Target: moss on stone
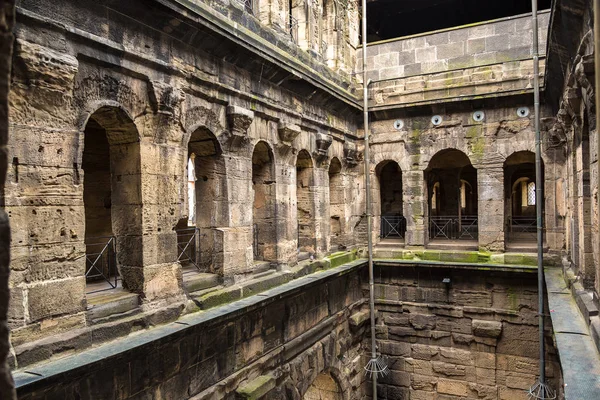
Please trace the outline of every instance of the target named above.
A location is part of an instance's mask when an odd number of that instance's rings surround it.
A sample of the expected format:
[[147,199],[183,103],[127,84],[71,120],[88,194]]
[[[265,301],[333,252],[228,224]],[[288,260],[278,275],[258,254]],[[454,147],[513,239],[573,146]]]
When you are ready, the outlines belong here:
[[276,386],[276,380],[273,376],[269,375],[262,375],[240,386],[236,391],[237,395],[243,399],[253,400],[257,400],[261,398],[270,391]]
[[356,260],[356,253],[352,252],[336,252],[325,258],[330,264],[330,268],[334,268],[339,266],[350,262]]

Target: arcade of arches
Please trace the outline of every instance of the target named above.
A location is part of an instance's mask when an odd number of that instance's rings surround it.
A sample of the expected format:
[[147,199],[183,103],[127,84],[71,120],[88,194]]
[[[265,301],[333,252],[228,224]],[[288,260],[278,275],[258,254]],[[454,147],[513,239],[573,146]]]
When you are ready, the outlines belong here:
[[[598,229],[598,138],[593,103],[593,50],[590,8],[555,0],[556,14],[540,13],[544,93],[542,108],[542,184],[536,187],[532,101],[531,28],[527,15],[367,45],[367,66],[360,61],[357,1],[195,1],[21,0],[18,4],[10,81],[6,179],[1,198],[11,225],[9,304],[0,302],[0,337],[9,327],[11,343],[6,354],[24,399],[83,398],[180,398],[365,399],[370,387],[364,369],[369,349],[368,282],[365,263],[367,237],[374,238],[377,347],[389,360],[390,376],[380,382],[384,398],[520,399],[536,377],[538,352],[534,225],[536,210],[543,210],[545,263],[559,268],[591,305],[600,289]],[[553,340],[547,342],[549,377],[554,386],[564,388]],[[361,100],[370,107],[370,158],[365,159]],[[363,69],[372,83],[365,99],[361,99]],[[372,197],[372,210],[366,207],[367,192]],[[543,205],[534,196],[544,190]]]

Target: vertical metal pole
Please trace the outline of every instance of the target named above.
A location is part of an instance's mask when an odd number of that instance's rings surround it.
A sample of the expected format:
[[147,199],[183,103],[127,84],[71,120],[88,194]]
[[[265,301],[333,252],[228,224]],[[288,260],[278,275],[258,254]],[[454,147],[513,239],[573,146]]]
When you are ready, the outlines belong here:
[[[596,185],[597,185],[597,209],[600,217],[600,134],[598,128],[598,119],[600,115],[600,84],[599,80],[600,74],[600,0],[594,0],[593,7],[594,5],[594,29],[595,63],[595,76],[596,86],[595,90],[596,100],[595,104],[596,126],[596,134],[597,152],[598,158],[596,162],[598,170]],[[598,234],[597,243],[600,243],[600,227],[598,227]],[[600,253],[596,255],[600,258]],[[597,225],[600,221],[596,221]],[[596,260],[597,263],[600,260]]]
[[[369,138],[368,103],[368,91],[367,56],[367,4],[366,0],[362,0],[362,46],[363,50],[362,54],[363,60],[363,107],[364,129],[364,163],[366,202],[368,253],[369,285],[370,296],[369,300],[370,310],[371,334],[371,356],[374,361],[377,357],[375,319],[374,294],[374,281],[372,245],[372,212],[370,186],[370,165]],[[373,400],[377,400],[377,373],[371,374],[372,380]]]
[[[541,153],[540,113],[539,72],[538,23],[538,15],[537,0],[532,0],[533,57],[534,71],[534,107],[535,129],[535,148],[536,194],[537,244],[538,289],[539,336],[540,347],[539,352],[540,363],[539,370],[539,379],[543,389],[545,383],[545,356],[544,333],[544,291],[543,248],[543,181]],[[542,390],[542,395],[544,399],[546,392]]]

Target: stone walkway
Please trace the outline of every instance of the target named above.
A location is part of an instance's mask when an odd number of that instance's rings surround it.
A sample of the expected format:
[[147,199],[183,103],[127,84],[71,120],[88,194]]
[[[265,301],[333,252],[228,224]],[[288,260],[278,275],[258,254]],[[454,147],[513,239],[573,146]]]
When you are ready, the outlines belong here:
[[547,285],[549,309],[552,320],[556,345],[559,353],[565,387],[564,386],[565,400],[600,399],[600,356],[588,329],[588,326],[580,312],[570,290],[567,287],[560,268],[546,268],[545,279]]

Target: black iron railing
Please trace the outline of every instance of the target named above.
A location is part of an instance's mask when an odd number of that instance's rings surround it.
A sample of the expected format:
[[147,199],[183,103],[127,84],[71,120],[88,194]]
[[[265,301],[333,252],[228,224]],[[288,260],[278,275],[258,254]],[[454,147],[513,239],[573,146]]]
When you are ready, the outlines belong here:
[[259,237],[258,224],[254,223],[256,224],[253,224],[253,252],[254,260],[258,260],[259,256]]
[[299,23],[297,19],[290,15],[289,18],[289,23],[288,28],[291,40],[295,43],[297,44],[298,42],[298,29]]
[[103,237],[92,237],[86,238],[86,272],[85,274],[87,282],[92,282],[104,280],[113,288],[117,288],[118,276],[115,247],[115,236],[105,236]]
[[178,256],[177,260],[183,265],[190,264],[194,266],[200,271],[200,266],[198,256],[198,252],[200,247],[199,238],[199,229],[195,227],[190,228],[185,228],[176,230],[177,238]]
[[406,231],[406,218],[403,216],[381,216],[380,233],[380,239],[397,237],[404,239]]
[[464,240],[476,240],[478,237],[478,220],[477,216],[431,216],[429,219],[429,231],[430,239]]
[[535,216],[514,216],[510,218],[510,233],[537,233],[537,221]]

